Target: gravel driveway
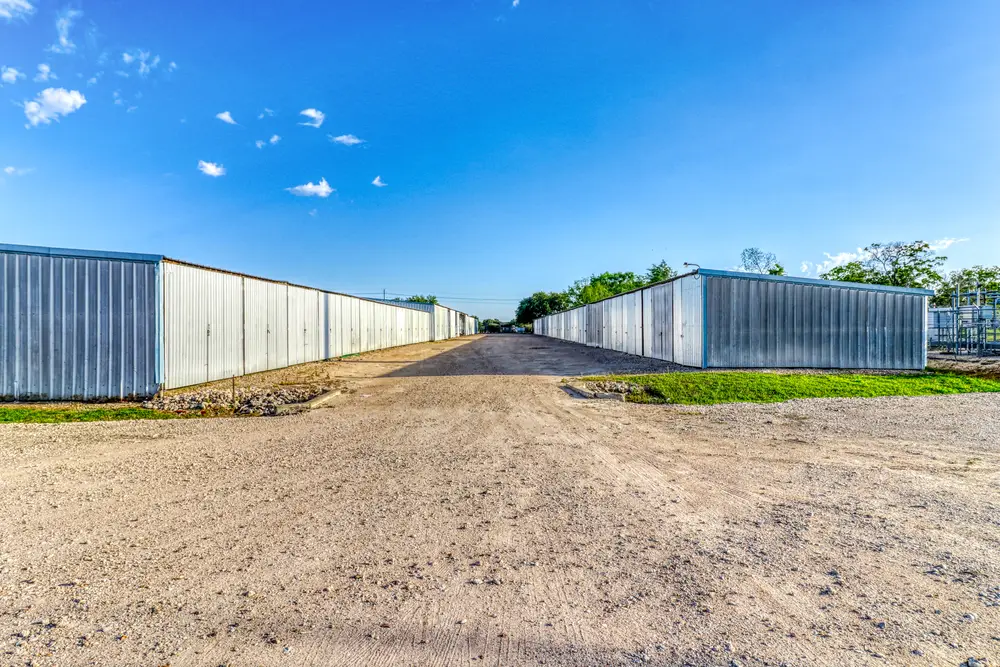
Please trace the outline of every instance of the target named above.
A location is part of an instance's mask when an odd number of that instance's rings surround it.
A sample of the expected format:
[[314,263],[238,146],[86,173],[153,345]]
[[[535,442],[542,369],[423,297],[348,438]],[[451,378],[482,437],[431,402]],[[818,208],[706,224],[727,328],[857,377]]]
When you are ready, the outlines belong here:
[[530,336],[500,335],[405,347],[335,363],[329,375],[355,389],[321,410],[286,418],[0,426],[0,665],[521,665],[691,664],[704,665],[958,665],[972,655],[1000,661],[1000,403],[998,395],[813,401],[695,408],[575,400],[558,388],[560,378],[591,373],[655,370],[657,363]]

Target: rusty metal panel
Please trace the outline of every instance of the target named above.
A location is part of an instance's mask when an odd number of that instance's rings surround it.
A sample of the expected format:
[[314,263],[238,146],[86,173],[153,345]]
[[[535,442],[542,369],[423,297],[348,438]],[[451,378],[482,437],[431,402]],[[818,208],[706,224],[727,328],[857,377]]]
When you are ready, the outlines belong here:
[[81,256],[70,256],[73,251],[5,246],[0,251],[0,395],[1,400],[95,400],[136,398],[152,395],[157,390],[157,344],[158,258],[81,251]]

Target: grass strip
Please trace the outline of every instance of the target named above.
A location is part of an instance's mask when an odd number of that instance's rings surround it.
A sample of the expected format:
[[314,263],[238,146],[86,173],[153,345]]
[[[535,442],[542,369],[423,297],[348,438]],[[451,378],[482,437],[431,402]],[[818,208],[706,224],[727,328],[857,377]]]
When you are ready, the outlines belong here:
[[59,423],[159,419],[170,419],[183,417],[183,415],[133,406],[77,406],[35,407],[19,405],[17,406],[0,406],[0,423]]
[[581,379],[591,382],[611,381],[628,382],[643,387],[643,391],[626,396],[628,401],[646,403],[669,403],[699,405],[740,402],[771,403],[803,398],[861,398],[887,396],[917,396],[940,395],[980,392],[1000,392],[1000,380],[974,377],[950,373],[925,373],[909,375],[817,374],[787,374],[756,372],[695,372],[643,375],[589,377]]

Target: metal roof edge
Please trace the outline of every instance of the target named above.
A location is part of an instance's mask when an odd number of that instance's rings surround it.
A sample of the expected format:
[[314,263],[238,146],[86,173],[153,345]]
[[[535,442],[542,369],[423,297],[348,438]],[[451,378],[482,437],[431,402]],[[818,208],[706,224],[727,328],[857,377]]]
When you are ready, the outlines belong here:
[[7,252],[21,254],[30,254],[48,256],[93,259],[115,259],[129,261],[156,263],[165,259],[160,255],[106,251],[99,251],[76,249],[57,248],[0,243],[0,252]]
[[731,278],[761,280],[818,286],[834,287],[849,289],[858,289],[870,291],[901,293],[925,296],[935,295],[935,291],[919,288],[910,288],[882,285],[790,276],[782,276],[713,269],[698,269],[697,273],[707,276],[727,277]]

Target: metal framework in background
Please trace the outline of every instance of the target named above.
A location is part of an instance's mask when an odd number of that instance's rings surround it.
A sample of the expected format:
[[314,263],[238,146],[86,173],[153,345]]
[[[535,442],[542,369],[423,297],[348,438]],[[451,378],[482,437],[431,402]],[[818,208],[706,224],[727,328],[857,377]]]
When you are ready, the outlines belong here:
[[929,309],[928,328],[929,345],[956,355],[968,355],[983,356],[1000,354],[1000,291],[986,291],[977,288],[975,291],[961,292],[957,290],[951,297],[952,303],[950,307],[938,307]]

